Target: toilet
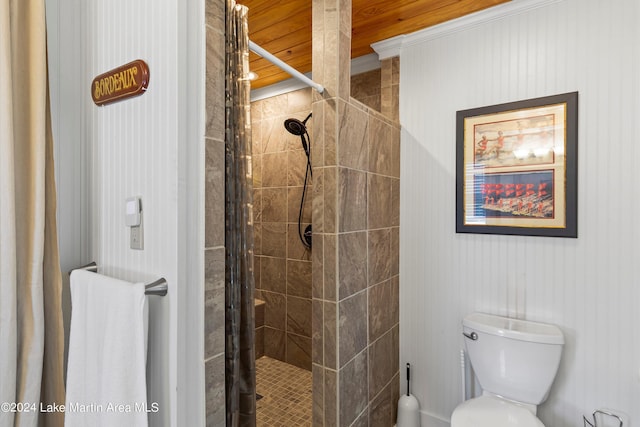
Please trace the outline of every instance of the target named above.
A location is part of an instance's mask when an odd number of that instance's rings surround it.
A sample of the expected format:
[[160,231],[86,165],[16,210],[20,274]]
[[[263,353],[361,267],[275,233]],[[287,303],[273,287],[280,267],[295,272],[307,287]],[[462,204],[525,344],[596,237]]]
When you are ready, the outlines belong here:
[[472,367],[483,390],[482,396],[468,400],[457,406],[452,415],[451,427],[544,427],[543,423],[536,417],[537,406],[546,400],[559,366],[564,342],[563,334],[555,325],[502,317],[483,313],[471,313],[463,319],[463,332],[466,349]]

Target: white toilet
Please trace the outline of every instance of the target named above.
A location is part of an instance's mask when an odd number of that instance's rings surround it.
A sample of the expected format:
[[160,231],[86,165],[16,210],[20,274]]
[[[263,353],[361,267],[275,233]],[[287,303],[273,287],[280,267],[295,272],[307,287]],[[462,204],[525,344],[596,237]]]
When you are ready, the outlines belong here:
[[536,417],[537,406],[545,401],[558,369],[564,342],[563,335],[559,328],[553,325],[514,319],[474,312],[463,319],[463,332],[468,355],[477,378],[483,390],[482,396],[465,401],[454,410],[451,421],[451,427],[544,427],[543,423]]

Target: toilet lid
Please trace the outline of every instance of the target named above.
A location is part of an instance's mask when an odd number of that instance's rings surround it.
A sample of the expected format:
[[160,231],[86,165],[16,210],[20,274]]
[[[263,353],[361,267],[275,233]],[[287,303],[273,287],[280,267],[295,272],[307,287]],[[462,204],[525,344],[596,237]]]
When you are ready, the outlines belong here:
[[452,414],[451,427],[544,427],[544,425],[532,412],[523,407],[516,405],[498,397],[492,396],[482,396],[464,402],[457,407]]

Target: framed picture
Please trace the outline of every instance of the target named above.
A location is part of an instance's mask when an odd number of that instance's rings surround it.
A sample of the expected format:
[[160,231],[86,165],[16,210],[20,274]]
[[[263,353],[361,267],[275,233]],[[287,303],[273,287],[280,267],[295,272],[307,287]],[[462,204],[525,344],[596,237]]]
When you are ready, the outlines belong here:
[[463,233],[508,234],[577,238],[577,142],[578,92],[564,94],[472,109],[457,112],[456,209],[456,232]]

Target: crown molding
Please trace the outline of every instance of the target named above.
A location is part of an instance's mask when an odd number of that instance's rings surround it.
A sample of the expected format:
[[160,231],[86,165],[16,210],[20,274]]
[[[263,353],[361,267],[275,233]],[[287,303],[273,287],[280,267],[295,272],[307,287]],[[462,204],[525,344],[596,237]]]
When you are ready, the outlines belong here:
[[382,60],[397,56],[399,56],[405,41],[407,35],[400,35],[382,41],[371,44],[372,49],[378,54],[380,60]]
[[409,46],[422,43],[472,28],[487,23],[523,13],[563,1],[564,0],[514,0],[505,3],[437,25],[405,35],[398,36],[372,44],[371,46],[378,55],[381,60],[400,55],[403,48]]

